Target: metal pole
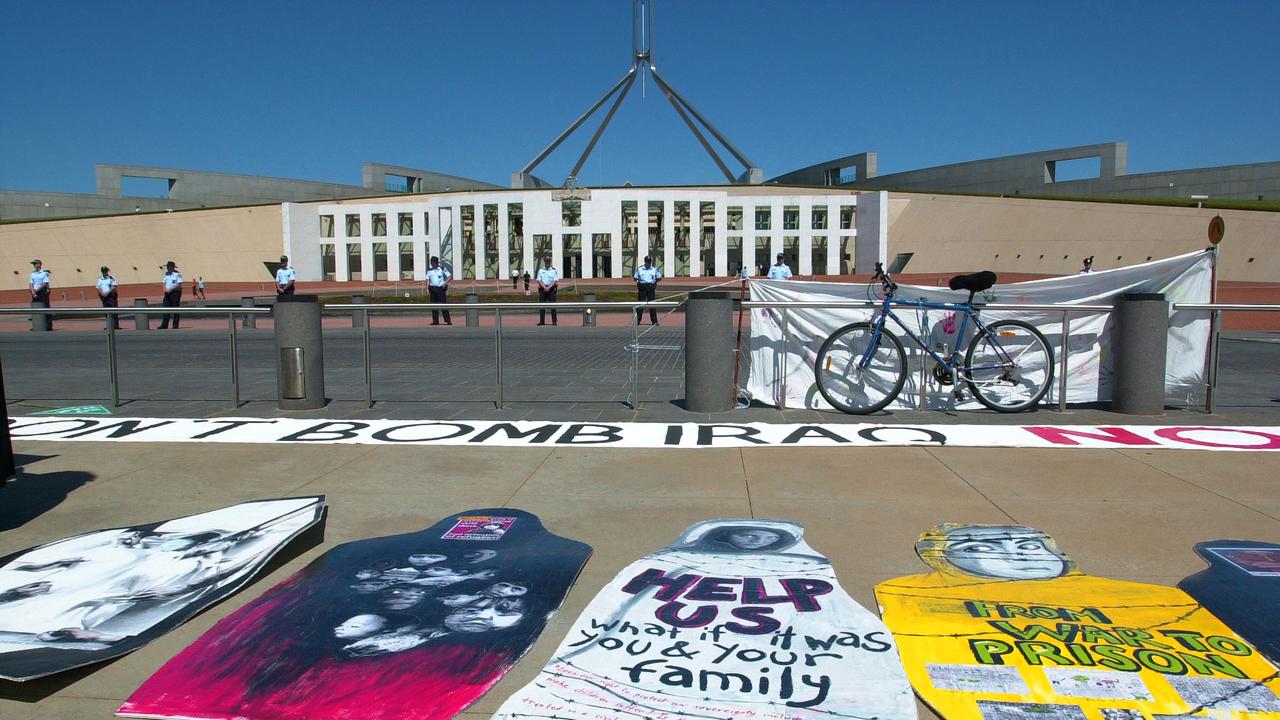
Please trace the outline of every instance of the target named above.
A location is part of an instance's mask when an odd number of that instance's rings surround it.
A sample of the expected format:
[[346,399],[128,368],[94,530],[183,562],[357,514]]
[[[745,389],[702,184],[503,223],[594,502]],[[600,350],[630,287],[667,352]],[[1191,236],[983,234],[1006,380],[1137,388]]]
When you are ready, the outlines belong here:
[[919,393],[918,410],[923,411],[927,410],[927,365],[929,358],[928,353],[922,348],[920,352],[921,357],[919,383]]
[[371,364],[370,331],[370,324],[367,317],[363,329],[363,353],[365,380],[365,394],[366,406],[370,408],[374,405],[373,394],[373,376]]
[[638,336],[639,318],[637,314],[633,313],[632,374],[632,385],[631,406],[633,410],[638,410],[640,406],[638,384],[638,359],[639,355]]
[[1061,353],[1059,369],[1058,412],[1065,412],[1066,404],[1069,341],[1070,323],[1069,312],[1065,309],[1062,313],[1061,336]]
[[112,407],[120,407],[118,376],[117,351],[117,343],[113,319],[119,316],[108,314],[107,319],[107,335],[109,378],[109,387]]
[[1219,359],[1221,310],[1213,310],[1211,317],[1210,346],[1209,354],[1208,385],[1206,392],[1206,402],[1205,411],[1211,414],[1216,411],[1216,389]]
[[238,362],[237,330],[234,313],[228,313],[228,320],[232,397],[233,409],[240,407],[240,396]]
[[504,392],[502,342],[502,321],[501,308],[495,308],[495,356],[496,378],[496,396],[495,405],[497,409],[502,409],[504,404]]
[[779,406],[779,410],[785,411],[786,407],[787,392],[789,329],[789,315],[787,307],[781,308],[781,327],[782,337],[780,395]]

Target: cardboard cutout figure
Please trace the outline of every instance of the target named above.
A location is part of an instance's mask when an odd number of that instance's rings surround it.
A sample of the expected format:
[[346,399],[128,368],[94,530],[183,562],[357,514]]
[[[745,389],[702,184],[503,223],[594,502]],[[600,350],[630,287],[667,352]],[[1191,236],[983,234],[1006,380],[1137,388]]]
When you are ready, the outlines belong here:
[[1209,563],[1208,568],[1181,581],[1178,585],[1255,647],[1273,663],[1280,663],[1280,544],[1240,540],[1219,540],[1197,543],[1194,551]]
[[751,718],[755,720],[798,720],[812,718],[878,718],[882,720],[915,720],[915,706],[890,635],[874,615],[854,602],[838,584],[829,561],[804,543],[802,526],[794,522],[744,519],[706,521],[689,527],[676,542],[631,564],[594,598],[535,680],[504,702],[494,719],[553,718],[564,720],[596,720],[600,718]]
[[590,553],[590,546],[548,533],[535,515],[517,509],[478,509],[450,516],[424,531],[355,542],[336,547],[243,608],[225,618],[150,677],[119,709],[118,715],[133,717],[257,720],[316,720],[362,718],[381,720],[433,720],[453,717],[493,686],[532,645],[562,601]]
[[324,496],[305,497],[247,502],[210,512],[145,525],[96,531],[15,553],[0,560],[0,678],[23,681],[114,658],[136,650],[232,593],[248,582],[277,551],[323,516]]
[[1173,588],[1086,576],[1044,532],[1023,526],[941,524],[920,535],[915,551],[935,571],[884,582],[875,587],[883,618],[897,640],[907,674],[920,697],[947,720],[1140,720],[1182,716],[1226,718],[1280,718],[1276,668],[1184,592]]

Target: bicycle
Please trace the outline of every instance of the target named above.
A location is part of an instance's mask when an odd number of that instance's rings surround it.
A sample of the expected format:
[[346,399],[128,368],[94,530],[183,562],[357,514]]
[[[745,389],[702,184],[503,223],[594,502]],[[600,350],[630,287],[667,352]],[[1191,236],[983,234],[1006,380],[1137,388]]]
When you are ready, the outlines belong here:
[[[959,382],[963,381],[975,399],[991,410],[1008,413],[1023,411],[1038,404],[1052,384],[1054,370],[1053,351],[1042,333],[1030,324],[1017,320],[1002,320],[986,324],[979,318],[980,306],[973,305],[974,294],[991,288],[998,278],[990,270],[951,278],[948,288],[969,292],[968,301],[955,303],[905,300],[896,297],[898,286],[878,261],[873,281],[880,280],[884,293],[877,311],[870,322],[854,322],[833,332],[821,345],[814,364],[818,390],[833,407],[850,414],[867,414],[879,411],[891,403],[903,389],[908,373],[904,343],[885,325],[890,318],[934,361],[933,378],[941,385],[952,385],[957,399],[964,397]],[[961,316],[954,349],[939,342],[936,352],[892,311],[894,307],[948,311]],[[971,327],[973,336],[961,360],[960,345]]]

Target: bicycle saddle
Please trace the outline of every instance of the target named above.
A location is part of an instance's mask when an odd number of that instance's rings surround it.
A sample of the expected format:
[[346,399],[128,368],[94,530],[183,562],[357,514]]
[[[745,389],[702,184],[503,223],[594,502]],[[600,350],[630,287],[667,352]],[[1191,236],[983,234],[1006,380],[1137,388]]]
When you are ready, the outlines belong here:
[[975,293],[990,289],[997,281],[997,275],[989,270],[975,273],[954,276],[949,282],[949,289],[954,290],[964,290]]

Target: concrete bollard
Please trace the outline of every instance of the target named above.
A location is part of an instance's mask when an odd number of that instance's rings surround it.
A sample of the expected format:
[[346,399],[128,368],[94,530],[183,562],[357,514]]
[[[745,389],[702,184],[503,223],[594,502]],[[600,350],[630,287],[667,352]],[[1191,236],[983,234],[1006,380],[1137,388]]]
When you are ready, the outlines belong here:
[[733,324],[733,293],[718,291],[698,291],[691,294],[685,306],[685,386],[686,390],[685,409],[694,412],[723,412],[733,409],[735,402],[735,391],[733,387],[734,355]]
[[1140,415],[1160,415],[1164,413],[1164,398],[1169,306],[1162,293],[1131,293],[1121,295],[1116,302],[1115,319],[1112,330],[1113,376],[1111,410],[1118,413]]
[[[242,316],[241,325],[244,328],[256,328],[256,316],[251,314],[246,314]],[[255,297],[249,296],[242,296],[240,306],[246,308],[252,308],[256,307],[256,301]]]
[[[479,327],[479,317],[480,313],[479,309],[467,309],[464,311],[465,317],[465,325],[468,327]],[[478,294],[474,293],[467,293],[464,300],[465,304],[477,304],[480,302]]]
[[[44,332],[51,329],[51,315],[44,312],[32,312],[31,316],[31,330],[37,332]],[[36,301],[31,301],[30,306],[34,309],[44,310],[45,306],[41,303]]]
[[[365,327],[367,320],[367,312],[363,310],[352,310],[352,327],[356,329],[361,329]],[[364,295],[353,295],[350,301],[354,304],[364,304],[365,300]]]
[[317,295],[280,296],[272,310],[278,377],[278,408],[282,410],[307,410],[323,408],[325,404],[324,368],[320,305]]
[[[150,322],[151,316],[144,313],[138,313],[133,316],[136,330],[150,330]],[[147,308],[149,305],[147,298],[135,298],[132,305],[136,308]]]
[[[596,316],[597,312],[595,308],[585,308],[582,314],[582,324],[587,327],[596,326],[597,322]],[[596,302],[598,296],[594,293],[583,293],[583,302],[591,303]]]

